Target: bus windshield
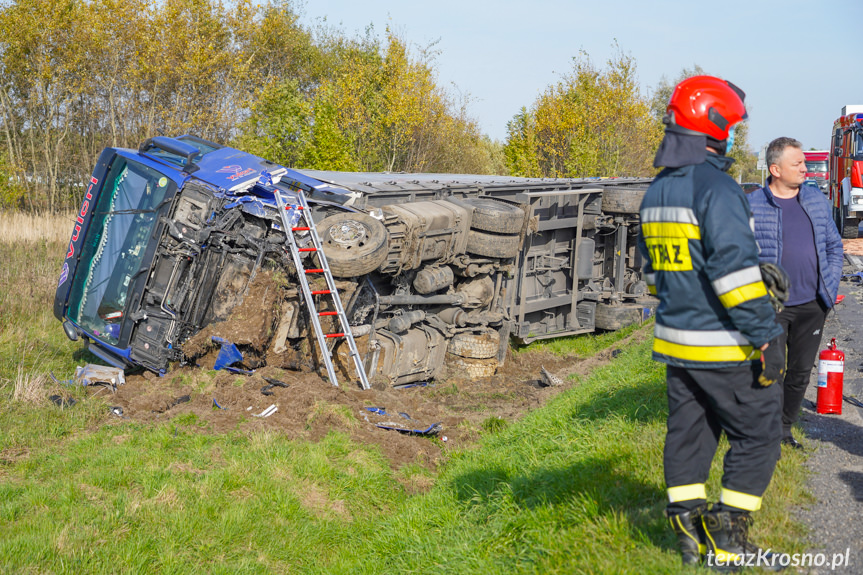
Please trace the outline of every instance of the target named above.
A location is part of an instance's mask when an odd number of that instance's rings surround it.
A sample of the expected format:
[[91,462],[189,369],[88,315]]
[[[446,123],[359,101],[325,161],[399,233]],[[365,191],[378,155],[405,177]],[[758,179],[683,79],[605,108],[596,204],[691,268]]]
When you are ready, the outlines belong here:
[[125,313],[127,295],[129,286],[139,272],[162,202],[175,196],[176,184],[161,172],[134,161],[116,156],[92,214],[92,219],[82,246],[80,260],[69,295],[68,318],[106,343],[117,346],[120,333],[120,323]]

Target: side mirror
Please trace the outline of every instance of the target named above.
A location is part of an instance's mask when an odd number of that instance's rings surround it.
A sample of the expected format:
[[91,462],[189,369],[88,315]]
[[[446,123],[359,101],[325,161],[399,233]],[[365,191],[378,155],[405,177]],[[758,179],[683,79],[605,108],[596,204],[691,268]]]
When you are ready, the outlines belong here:
[[837,146],[838,147],[834,147],[833,151],[833,155],[837,157],[839,157],[841,153],[841,148]]

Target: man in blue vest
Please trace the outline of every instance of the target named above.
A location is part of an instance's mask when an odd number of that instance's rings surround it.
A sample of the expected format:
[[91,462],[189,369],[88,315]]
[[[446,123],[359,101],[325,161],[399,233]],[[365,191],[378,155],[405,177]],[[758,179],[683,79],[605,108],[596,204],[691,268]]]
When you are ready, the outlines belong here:
[[[734,160],[725,156],[733,141],[733,126],[747,117],[743,92],[732,83],[710,76],[696,76],[680,82],[672,93],[665,118],[666,132],[653,164],[664,167],[646,192],[640,211],[641,225],[638,247],[645,258],[645,282],[661,301],[656,311],[653,358],[666,364],[668,414],[664,461],[668,500],[666,515],[678,538],[684,564],[697,564],[703,559],[710,567],[735,567],[757,560],[772,561],[775,556],[750,543],[747,534],[752,511],[758,510],[780,454],[779,440],[781,389],[773,383],[781,379],[781,356],[771,342],[782,335],[759,266],[756,242],[750,227],[750,210],[743,191],[726,172]],[[725,456],[720,501],[708,509],[705,484],[723,430],[731,447]]]
[[773,140],[766,149],[766,161],[770,175],[766,185],[748,195],[755,222],[755,236],[760,248],[759,261],[782,265],[789,277],[790,288],[785,307],[777,316],[777,321],[784,331],[778,345],[784,352],[787,348],[787,370],[783,380],[782,443],[801,450],[803,446],[793,437],[791,428],[797,420],[821,338],[827,312],[832,308],[836,299],[843,266],[843,247],[841,237],[831,216],[831,204],[816,186],[806,185],[806,165],[801,143],[793,138],[782,137]]

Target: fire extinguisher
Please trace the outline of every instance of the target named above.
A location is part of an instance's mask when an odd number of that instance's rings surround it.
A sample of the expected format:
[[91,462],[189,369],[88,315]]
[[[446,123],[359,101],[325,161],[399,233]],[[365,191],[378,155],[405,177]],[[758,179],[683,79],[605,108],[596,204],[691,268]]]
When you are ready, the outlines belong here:
[[834,337],[826,349],[820,352],[819,357],[817,392],[817,414],[841,414],[843,394],[843,388],[844,352],[836,348],[836,341]]

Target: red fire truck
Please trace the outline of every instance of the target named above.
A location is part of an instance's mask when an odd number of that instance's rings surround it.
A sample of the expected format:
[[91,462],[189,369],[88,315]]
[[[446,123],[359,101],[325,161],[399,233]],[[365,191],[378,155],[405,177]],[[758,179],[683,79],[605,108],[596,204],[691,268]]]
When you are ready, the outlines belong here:
[[829,151],[804,151],[805,161],[807,169],[806,177],[807,181],[813,183],[826,194],[828,185],[828,171]]
[[834,220],[841,235],[845,238],[857,238],[859,222],[863,217],[863,105],[842,107],[842,116],[834,122],[831,138],[831,150],[829,161],[828,195],[833,205]]

